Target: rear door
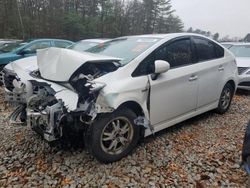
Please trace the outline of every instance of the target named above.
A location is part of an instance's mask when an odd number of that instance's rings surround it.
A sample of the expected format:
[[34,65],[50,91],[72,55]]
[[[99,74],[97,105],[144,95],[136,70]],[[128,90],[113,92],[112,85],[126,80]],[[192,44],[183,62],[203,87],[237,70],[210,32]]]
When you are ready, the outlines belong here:
[[193,37],[192,39],[195,45],[196,51],[197,60],[197,64],[196,68],[197,72],[199,86],[198,93],[198,98],[197,107],[200,108],[204,107],[215,102],[219,99],[223,85],[223,81],[225,65],[225,61],[223,60],[224,54],[224,49],[212,41],[209,40],[205,38],[199,37]]

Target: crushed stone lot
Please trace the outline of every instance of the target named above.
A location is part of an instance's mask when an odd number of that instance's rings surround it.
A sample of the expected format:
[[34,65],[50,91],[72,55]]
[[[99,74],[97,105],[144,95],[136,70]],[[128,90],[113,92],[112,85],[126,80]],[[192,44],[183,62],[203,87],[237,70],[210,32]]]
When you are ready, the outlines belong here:
[[213,112],[209,112],[191,119],[159,133],[154,136],[145,139],[133,153],[120,161],[110,164],[105,165],[100,163],[84,150],[80,147],[51,147],[28,127],[19,125],[7,125],[6,120],[12,109],[8,107],[6,108],[2,100],[4,96],[0,95],[0,187],[97,187],[101,186],[110,188],[119,187],[201,187],[246,187],[247,176],[240,166],[241,160],[241,151],[245,128],[247,123],[250,118],[250,93],[237,93],[233,101],[229,112],[223,115],[219,115]]

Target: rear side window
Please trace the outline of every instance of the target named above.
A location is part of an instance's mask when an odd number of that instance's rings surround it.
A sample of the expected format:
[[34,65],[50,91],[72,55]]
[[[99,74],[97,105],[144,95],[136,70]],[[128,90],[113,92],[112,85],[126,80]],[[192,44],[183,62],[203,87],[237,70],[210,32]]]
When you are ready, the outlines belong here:
[[55,47],[61,48],[65,48],[69,46],[70,44],[71,46],[71,43],[62,41],[54,41]]
[[197,55],[198,61],[202,61],[211,60],[217,58],[216,52],[213,43],[205,39],[198,38],[194,38],[194,41],[196,48]]
[[25,49],[35,53],[37,51],[35,50],[47,48],[51,46],[51,45],[50,41],[39,41],[41,42],[37,42],[30,46],[31,47],[29,47]]

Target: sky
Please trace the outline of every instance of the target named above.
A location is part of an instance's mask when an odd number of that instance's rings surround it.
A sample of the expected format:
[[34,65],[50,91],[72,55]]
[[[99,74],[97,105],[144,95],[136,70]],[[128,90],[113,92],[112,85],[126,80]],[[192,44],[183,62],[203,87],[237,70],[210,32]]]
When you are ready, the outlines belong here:
[[250,31],[250,0],[172,0],[172,7],[176,10],[175,14],[181,18],[184,23],[186,30],[190,27],[194,29],[199,29],[207,31],[214,33],[218,32],[221,37],[228,35],[231,37],[245,37]]

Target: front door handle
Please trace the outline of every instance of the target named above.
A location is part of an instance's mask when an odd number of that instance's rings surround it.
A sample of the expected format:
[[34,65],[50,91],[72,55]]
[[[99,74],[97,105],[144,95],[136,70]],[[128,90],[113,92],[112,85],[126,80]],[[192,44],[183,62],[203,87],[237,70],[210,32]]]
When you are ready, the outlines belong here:
[[220,72],[224,70],[224,68],[221,64],[221,67],[220,65],[218,69]]
[[194,81],[198,79],[198,76],[196,75],[192,75],[189,79],[189,81]]

